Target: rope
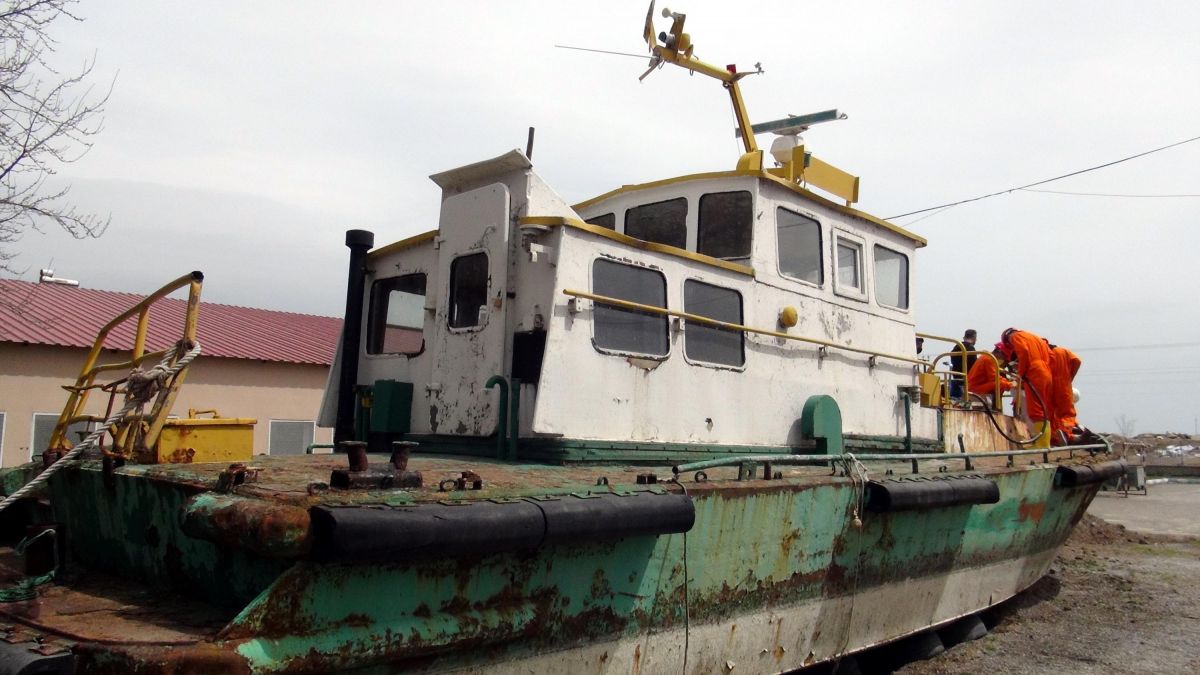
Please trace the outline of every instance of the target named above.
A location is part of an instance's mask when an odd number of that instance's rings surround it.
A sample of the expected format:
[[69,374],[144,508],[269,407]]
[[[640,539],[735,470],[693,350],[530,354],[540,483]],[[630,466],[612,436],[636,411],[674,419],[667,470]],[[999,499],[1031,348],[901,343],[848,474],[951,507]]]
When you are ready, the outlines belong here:
[[[869,480],[869,475],[866,466],[851,453],[845,453],[843,459],[846,475],[850,478],[853,492],[851,510],[853,527],[861,532],[863,525],[861,515],[865,512],[866,502],[866,485]],[[850,635],[853,628],[853,618],[855,607],[855,599],[861,574],[862,560],[862,533],[858,537],[858,548],[853,569],[853,580],[849,596],[850,602],[849,612],[841,644],[834,661],[836,670],[840,664],[850,640]],[[836,563],[836,552],[834,552],[832,561]]]
[[[70,461],[75,459],[85,451],[94,448],[101,437],[107,430],[125,417],[131,411],[138,410],[161,390],[163,384],[188,366],[201,352],[200,342],[195,342],[193,347],[182,357],[172,364],[170,362],[180,348],[179,343],[167,351],[160,364],[146,371],[137,368],[130,374],[125,405],[117,412],[111,415],[82,441],[56,462],[48,467],[24,486],[0,502],[0,512],[32,492]],[[135,377],[138,381],[135,386]]]

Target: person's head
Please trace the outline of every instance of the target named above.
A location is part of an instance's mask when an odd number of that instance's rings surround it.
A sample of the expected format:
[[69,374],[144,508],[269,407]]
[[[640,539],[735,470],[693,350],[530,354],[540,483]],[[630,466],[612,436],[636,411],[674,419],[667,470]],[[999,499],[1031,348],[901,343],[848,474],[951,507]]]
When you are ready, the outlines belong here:
[[962,340],[963,344],[972,349],[976,343],[977,337],[976,329],[967,329],[964,333]]
[[923,348],[924,338],[920,337],[916,337],[916,353],[921,355]]
[[997,342],[994,346],[992,353],[1000,364],[1002,365],[1012,360],[1013,355],[1011,348],[1001,342]]

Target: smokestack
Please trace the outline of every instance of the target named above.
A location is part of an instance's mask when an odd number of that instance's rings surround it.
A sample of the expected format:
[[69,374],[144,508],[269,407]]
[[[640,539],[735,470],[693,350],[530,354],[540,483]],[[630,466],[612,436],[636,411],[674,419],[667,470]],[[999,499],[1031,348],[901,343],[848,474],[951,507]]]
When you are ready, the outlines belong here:
[[357,385],[359,356],[362,329],[367,253],[373,247],[374,233],[364,230],[347,230],[345,244],[350,250],[346,305],[343,328],[336,418],[334,432],[334,444],[355,440],[355,389]]

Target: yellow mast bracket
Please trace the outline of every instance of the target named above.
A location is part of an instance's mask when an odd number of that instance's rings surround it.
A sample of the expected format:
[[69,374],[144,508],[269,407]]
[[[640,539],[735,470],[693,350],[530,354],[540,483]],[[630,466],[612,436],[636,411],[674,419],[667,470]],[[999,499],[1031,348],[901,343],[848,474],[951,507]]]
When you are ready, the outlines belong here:
[[[689,34],[683,32],[686,14],[672,12],[664,8],[662,16],[672,18],[672,25],[670,31],[659,36],[665,44],[658,44],[653,27],[653,0],[647,15],[644,37],[653,56],[650,70],[646,74],[663,62],[674,64],[691,72],[708,76],[721,81],[729,93],[746,154],[738,161],[741,170],[743,161],[753,163],[747,156],[759,151],[752,132],[748,114],[738,84],[739,80],[755,71],[738,73],[732,68],[721,68],[695,58],[693,54],[694,48]],[[757,159],[761,171],[761,153]]]

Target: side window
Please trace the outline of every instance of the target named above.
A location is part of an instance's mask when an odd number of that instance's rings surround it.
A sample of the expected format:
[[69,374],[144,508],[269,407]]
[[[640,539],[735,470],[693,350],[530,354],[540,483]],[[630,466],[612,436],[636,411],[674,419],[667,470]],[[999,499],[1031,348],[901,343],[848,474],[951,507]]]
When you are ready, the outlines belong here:
[[909,306],[909,283],[908,258],[903,254],[876,244],[873,249],[875,270],[875,290],[876,300],[879,304],[906,310]]
[[751,193],[747,191],[704,194],[699,201],[697,241],[696,249],[698,253],[724,259],[746,258],[750,256],[753,220],[753,206]]
[[686,221],[688,205],[685,197],[670,200],[647,204],[628,209],[625,214],[624,233],[629,236],[646,241],[659,243],[686,249],[687,234],[686,229]]
[[486,253],[480,252],[456,258],[451,264],[450,273],[450,297],[448,322],[451,328],[468,328],[482,325],[486,319],[484,312],[487,300],[489,276],[488,271],[488,257]]
[[[744,365],[744,334],[740,331],[706,325],[696,322],[688,322],[685,333],[685,355],[691,360],[715,364],[739,367]],[[728,323],[742,324],[743,318],[741,294],[734,290],[720,287],[689,279],[684,282],[684,312]]]
[[836,235],[835,240],[836,290],[843,294],[860,297],[865,295],[865,287],[863,281],[863,248],[861,243]]
[[[602,349],[656,356],[666,356],[669,349],[667,316],[616,307],[596,301],[593,310],[594,344],[598,349]],[[662,273],[654,270],[598,259],[593,262],[592,283],[594,293],[650,306],[666,308],[666,281]]]
[[308,446],[313,443],[315,428],[313,421],[270,420],[268,448],[268,455],[302,455],[306,453]]
[[609,213],[587,219],[585,222],[594,225],[612,230],[615,230],[615,217],[614,213]]
[[819,285],[823,284],[823,277],[821,227],[818,221],[783,208],[777,208],[777,232],[779,267],[781,274],[788,277]]
[[371,289],[367,339],[367,353],[372,354],[397,354],[416,355],[424,350],[423,328],[424,322],[424,304],[426,292],[426,273],[416,273],[374,281]]

